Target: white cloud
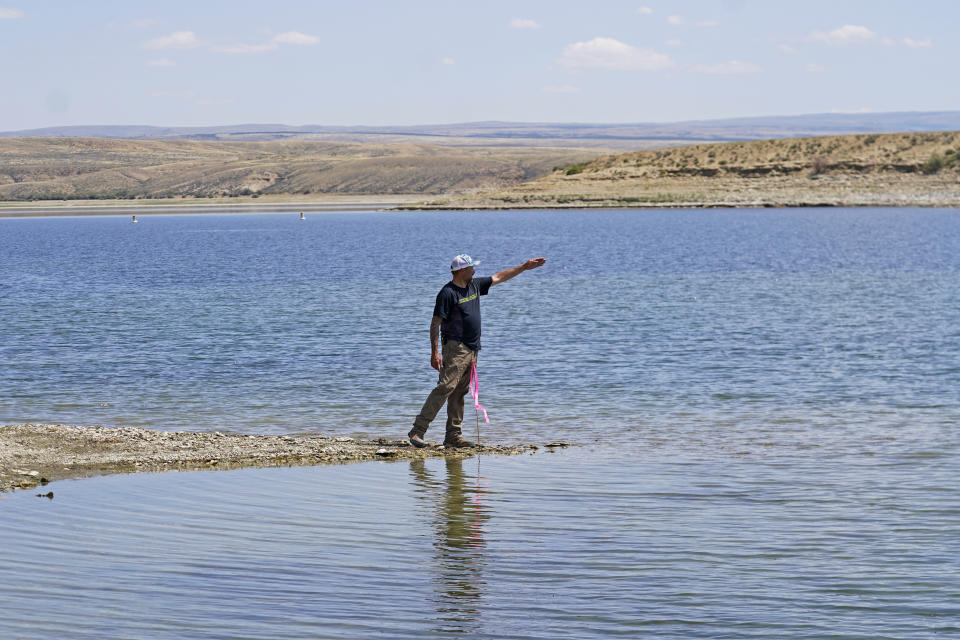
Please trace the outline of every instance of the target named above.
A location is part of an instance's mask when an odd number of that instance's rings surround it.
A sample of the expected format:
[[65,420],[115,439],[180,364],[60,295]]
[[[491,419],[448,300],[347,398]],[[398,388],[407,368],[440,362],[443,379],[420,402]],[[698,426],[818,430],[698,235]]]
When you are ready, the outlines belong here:
[[655,11],[651,8],[646,6],[642,6],[636,10],[636,14],[641,15],[652,15]]
[[265,43],[252,45],[246,44],[241,44],[221,46],[211,46],[211,50],[218,53],[233,54],[254,54],[277,50],[281,44],[306,45],[315,45],[320,42],[320,38],[310,35],[295,31],[291,31],[275,35],[271,40]]
[[320,38],[296,31],[290,31],[278,34],[265,43],[253,44],[213,45],[199,40],[193,31],[178,31],[169,35],[156,38],[144,42],[142,46],[147,49],[157,50],[170,49],[189,49],[201,47],[206,47],[213,52],[227,54],[256,54],[276,50],[282,45],[314,45],[320,43]]
[[279,45],[273,41],[268,43],[255,45],[241,44],[220,46],[220,45],[210,47],[210,50],[217,53],[232,54],[240,55],[261,53],[278,49]]
[[160,59],[155,59],[147,61],[147,66],[156,67],[172,67],[176,66],[176,62],[172,60],[165,58]]
[[455,65],[455,59],[450,57],[445,57],[440,60],[441,64],[448,65]]
[[911,38],[907,37],[902,40],[903,44],[909,47],[914,48],[931,48],[934,46],[932,41],[928,39],[920,40],[915,40]]
[[0,19],[14,19],[21,18],[25,15],[21,10],[13,8],[0,8]]
[[190,31],[178,31],[169,35],[156,38],[144,42],[142,46],[147,49],[152,49],[156,50],[165,49],[185,49],[194,48],[204,45],[197,38],[194,32]]
[[518,18],[514,18],[508,23],[508,27],[514,29],[539,29],[540,25],[533,20],[529,19]]
[[691,70],[695,72],[713,75],[740,75],[762,72],[762,67],[756,64],[734,60],[731,61],[714,64],[700,64],[692,66]]
[[710,28],[717,27],[721,24],[715,20],[703,20],[705,21],[700,21],[696,23],[696,27]]
[[897,40],[889,36],[875,33],[865,26],[859,25],[845,25],[837,29],[827,32],[814,32],[809,35],[809,39],[832,45],[879,44],[890,47],[900,44],[912,48],[933,48],[933,42],[929,39],[920,40],[908,37]]
[[586,42],[579,42],[569,45],[565,48],[557,62],[560,67],[569,71],[582,71],[590,69],[601,69],[631,71],[655,71],[673,67],[675,63],[668,55],[658,53],[652,50],[634,47],[611,38],[599,37]]
[[677,15],[672,15],[667,17],[667,22],[672,25],[680,25],[684,24],[684,17]]
[[679,40],[670,40],[665,43],[668,46],[674,47],[678,47],[683,46],[683,42]]
[[810,37],[814,40],[825,42],[832,45],[859,44],[867,43],[875,40],[876,34],[866,27],[858,25],[846,25],[829,32],[813,32]]
[[820,64],[811,63],[805,65],[804,68],[805,71],[811,73],[820,73],[826,71],[826,67]]
[[562,94],[577,93],[581,90],[577,87],[569,85],[562,85],[560,86],[549,86],[544,88],[544,91],[550,93],[557,93]]
[[312,45],[318,44],[321,38],[295,31],[290,31],[279,34],[273,37],[271,42],[279,44]]
[[795,55],[799,54],[799,50],[792,46],[787,44],[780,44],[777,48],[779,52],[791,55]]

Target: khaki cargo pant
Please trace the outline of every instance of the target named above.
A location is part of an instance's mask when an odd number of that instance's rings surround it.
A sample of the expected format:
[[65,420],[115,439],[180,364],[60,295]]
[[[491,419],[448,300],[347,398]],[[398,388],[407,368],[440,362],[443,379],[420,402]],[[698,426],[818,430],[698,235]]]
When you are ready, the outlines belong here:
[[443,365],[440,371],[438,384],[428,396],[419,414],[415,419],[412,432],[422,437],[426,432],[430,423],[436,416],[443,404],[447,403],[446,439],[461,433],[464,410],[464,399],[470,385],[471,364],[477,361],[478,352],[471,349],[461,342],[454,340],[446,340],[442,347],[442,357]]

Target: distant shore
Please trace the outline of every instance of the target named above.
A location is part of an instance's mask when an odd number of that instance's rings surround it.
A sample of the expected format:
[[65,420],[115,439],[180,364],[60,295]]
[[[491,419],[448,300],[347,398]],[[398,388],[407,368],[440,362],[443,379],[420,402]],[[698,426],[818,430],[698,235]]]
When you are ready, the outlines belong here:
[[393,208],[422,199],[423,195],[333,195],[328,197],[299,198],[288,196],[276,196],[197,199],[75,200],[38,201],[28,202],[0,201],[0,217],[45,217],[66,216],[230,213],[292,213],[316,211],[373,211]]
[[12,138],[0,143],[0,154],[9,166],[0,173],[0,216],[127,215],[157,213],[285,213],[308,209],[352,211],[389,210],[637,209],[841,207],[960,207],[960,130],[807,137],[689,145],[623,153],[576,149],[348,145],[322,143],[204,143],[185,141],[129,141],[109,139]]
[[617,154],[559,168],[536,180],[471,194],[427,198],[402,208],[441,209],[612,208],[734,208],[843,207],[960,207],[960,132],[880,134],[770,140],[736,143],[713,144]]
[[[476,453],[508,455],[533,452],[540,448],[534,445],[497,446],[485,444],[478,449],[446,449],[440,444],[417,450],[405,440],[388,440],[384,438],[368,441],[325,435],[254,435],[214,432],[169,432],[130,427],[78,426],[58,424],[16,424],[0,426],[0,492],[18,489],[35,489],[57,480],[120,473],[228,469],[252,467],[304,466],[379,460],[409,459],[447,456],[468,457]],[[566,446],[566,443],[550,443],[545,447]]]
[[960,178],[949,175],[834,174],[817,176],[797,175],[753,177],[731,176],[676,176],[631,180],[607,179],[604,175],[588,177],[555,175],[517,187],[468,196],[457,196],[397,205],[398,210],[595,209],[692,209],[717,208],[877,207],[915,207],[960,208]]
[[597,191],[586,194],[517,190],[424,200],[422,195],[398,196],[354,196],[298,201],[283,197],[263,198],[222,198],[209,200],[132,201],[126,200],[104,201],[83,200],[23,203],[0,202],[0,218],[206,214],[330,212],[400,211],[567,210],[592,209],[680,209],[857,207],[878,208],[897,207],[960,208],[960,182],[946,183],[942,180],[921,180],[911,185],[861,185],[833,184],[828,177],[822,189],[812,189],[806,184],[779,185],[772,181],[755,180],[752,184],[724,185],[715,180],[711,189],[696,179],[665,181],[650,186],[645,193]]

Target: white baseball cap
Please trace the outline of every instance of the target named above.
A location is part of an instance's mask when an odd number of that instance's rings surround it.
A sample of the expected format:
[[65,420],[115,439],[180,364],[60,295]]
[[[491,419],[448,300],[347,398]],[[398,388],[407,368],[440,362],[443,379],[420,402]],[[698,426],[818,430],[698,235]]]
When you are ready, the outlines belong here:
[[460,254],[455,257],[452,262],[450,268],[451,271],[457,271],[469,267],[479,265],[481,261],[474,261],[468,254]]

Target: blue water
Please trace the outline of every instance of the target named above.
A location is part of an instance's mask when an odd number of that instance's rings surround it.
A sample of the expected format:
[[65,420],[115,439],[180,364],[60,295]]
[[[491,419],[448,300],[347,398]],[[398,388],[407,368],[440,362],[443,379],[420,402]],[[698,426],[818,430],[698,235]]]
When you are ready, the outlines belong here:
[[943,638],[960,636],[960,517],[956,456],[869,456],[840,460],[830,454],[778,461],[725,456],[677,462],[658,455],[628,457],[578,450],[513,458],[360,464],[351,466],[138,475],[52,483],[53,501],[22,492],[0,499],[0,565],[0,637],[41,639],[166,638],[441,638],[456,634],[471,638]]
[[960,217],[955,210],[824,210],[773,211],[398,213],[314,213],[303,223],[294,215],[152,216],[135,225],[122,217],[0,220],[2,334],[0,338],[0,422],[41,421],[272,433],[313,431],[365,435],[404,434],[436,377],[429,365],[427,333],[434,297],[447,278],[450,257],[463,250],[482,260],[485,274],[543,254],[548,266],[496,287],[484,301],[484,345],[480,360],[482,397],[494,420],[490,434],[508,440],[541,438],[635,440],[666,429],[766,431],[770,424],[812,424],[826,431],[854,424],[870,428],[954,424],[960,414]]
[[293,215],[144,216],[136,226],[123,217],[0,220],[0,423],[43,421],[261,433],[313,432],[400,438],[434,382],[426,336],[433,303],[453,254],[466,252],[482,260],[481,275],[543,254],[548,265],[495,288],[483,301],[484,347],[480,357],[481,399],[492,416],[484,440],[538,442],[561,439],[585,445],[560,453],[311,468],[151,474],[55,482],[53,501],[24,492],[0,496],[0,638],[392,638],[464,636],[474,638],[927,638],[960,637],[960,434],[960,211],[823,209],[633,212],[309,213],[305,223]]

